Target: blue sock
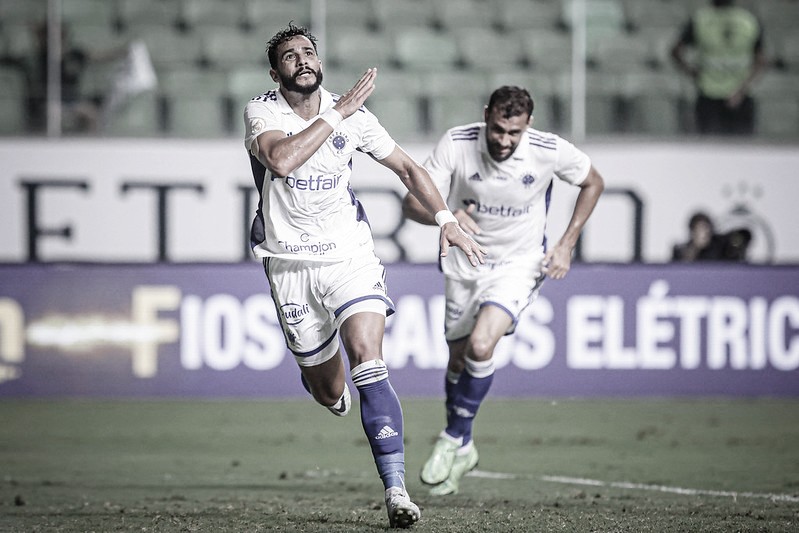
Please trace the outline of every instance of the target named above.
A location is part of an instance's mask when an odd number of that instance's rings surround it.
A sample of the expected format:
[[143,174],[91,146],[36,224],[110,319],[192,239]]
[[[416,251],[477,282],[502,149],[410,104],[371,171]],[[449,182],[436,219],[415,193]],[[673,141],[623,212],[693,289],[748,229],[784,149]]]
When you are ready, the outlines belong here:
[[362,425],[369,442],[378,472],[386,489],[393,487],[404,487],[405,464],[404,459],[403,428],[403,417],[400,402],[388,379],[388,371],[383,360],[372,360],[361,364],[351,370],[352,380],[359,392]]
[[454,401],[445,431],[449,435],[456,438],[463,437],[463,445],[471,440],[473,420],[476,415],[480,405],[490,389],[494,373],[494,365],[492,360],[480,362],[466,358],[466,367],[454,389]]

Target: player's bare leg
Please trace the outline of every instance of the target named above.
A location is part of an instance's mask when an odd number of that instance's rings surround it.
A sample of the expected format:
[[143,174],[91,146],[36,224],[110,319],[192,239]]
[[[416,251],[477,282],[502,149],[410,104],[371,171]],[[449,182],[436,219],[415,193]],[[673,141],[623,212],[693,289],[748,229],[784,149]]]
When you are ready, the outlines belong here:
[[345,416],[349,411],[351,404],[351,396],[346,381],[345,369],[342,356],[339,349],[332,358],[319,365],[313,366],[300,366],[304,384],[317,402],[326,407],[337,416]]

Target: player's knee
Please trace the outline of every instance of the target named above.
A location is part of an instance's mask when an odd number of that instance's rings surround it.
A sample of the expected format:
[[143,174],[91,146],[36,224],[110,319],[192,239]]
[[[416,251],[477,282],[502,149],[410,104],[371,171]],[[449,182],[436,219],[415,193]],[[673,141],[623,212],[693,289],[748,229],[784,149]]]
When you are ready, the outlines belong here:
[[311,385],[311,392],[316,402],[327,407],[336,404],[341,397],[344,391],[344,383],[330,382],[318,383],[320,384]]
[[492,340],[486,336],[478,335],[472,335],[469,340],[469,349],[468,358],[477,361],[486,361],[491,359],[492,357],[495,344]]

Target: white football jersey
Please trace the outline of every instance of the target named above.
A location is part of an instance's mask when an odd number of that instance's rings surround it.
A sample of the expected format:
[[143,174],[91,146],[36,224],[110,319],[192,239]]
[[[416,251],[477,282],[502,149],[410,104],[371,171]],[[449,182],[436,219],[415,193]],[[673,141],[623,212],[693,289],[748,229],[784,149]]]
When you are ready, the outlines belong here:
[[[364,107],[342,122],[309,160],[285,177],[275,176],[257,160],[257,137],[265,131],[278,130],[290,135],[297,134],[312,124],[319,116],[306,121],[294,112],[279,90],[274,89],[252,99],[245,107],[245,144],[250,156],[253,174],[260,196],[258,210],[252,226],[251,243],[256,257],[268,256],[318,261],[333,261],[374,252],[374,244],[365,211],[351,189],[352,156],[356,149],[368,153],[380,160],[390,155],[397,145],[374,115]],[[320,87],[321,97],[320,114],[331,108],[339,97]]]
[[[579,185],[587,176],[591,166],[589,157],[569,142],[554,134],[527,128],[514,152],[506,161],[496,162],[488,153],[485,123],[479,122],[450,129],[441,139],[425,165],[451,210],[465,209],[474,203],[475,209],[471,215],[482,231],[473,237],[487,252],[487,267],[521,259],[538,260],[545,252],[545,228],[554,176],[574,185]],[[471,279],[479,274],[462,253],[449,253],[442,261],[442,270],[446,275],[460,279]]]

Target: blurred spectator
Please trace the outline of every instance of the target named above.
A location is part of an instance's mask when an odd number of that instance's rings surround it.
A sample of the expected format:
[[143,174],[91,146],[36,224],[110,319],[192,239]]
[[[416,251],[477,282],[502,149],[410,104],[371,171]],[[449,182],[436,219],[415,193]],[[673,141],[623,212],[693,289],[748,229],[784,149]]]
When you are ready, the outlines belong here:
[[[740,135],[752,134],[754,130],[755,114],[755,103],[749,92],[752,83],[767,65],[763,49],[763,30],[757,18],[748,10],[734,5],[734,0],[712,0],[712,5],[699,8],[685,25],[671,52],[677,66],[694,79],[698,92],[695,108],[695,115],[698,131],[703,134]],[[695,48],[696,58],[688,60],[687,48]]]
[[[105,50],[90,50],[79,47],[70,41],[68,25],[61,25],[61,81],[62,125],[64,131],[92,133],[97,131],[102,103],[99,99],[85,97],[81,91],[81,79],[91,63],[113,61],[124,57],[127,52],[127,45]],[[48,56],[48,42],[49,36],[47,24],[42,23],[35,26],[36,47],[28,65],[29,102],[30,124],[34,131],[40,131],[46,129],[47,115]]]
[[697,212],[689,219],[689,238],[687,242],[675,245],[672,252],[672,261],[682,262],[705,261],[745,261],[748,247],[752,236],[750,231],[744,228],[735,229],[725,234],[718,234],[710,217],[705,212]]

